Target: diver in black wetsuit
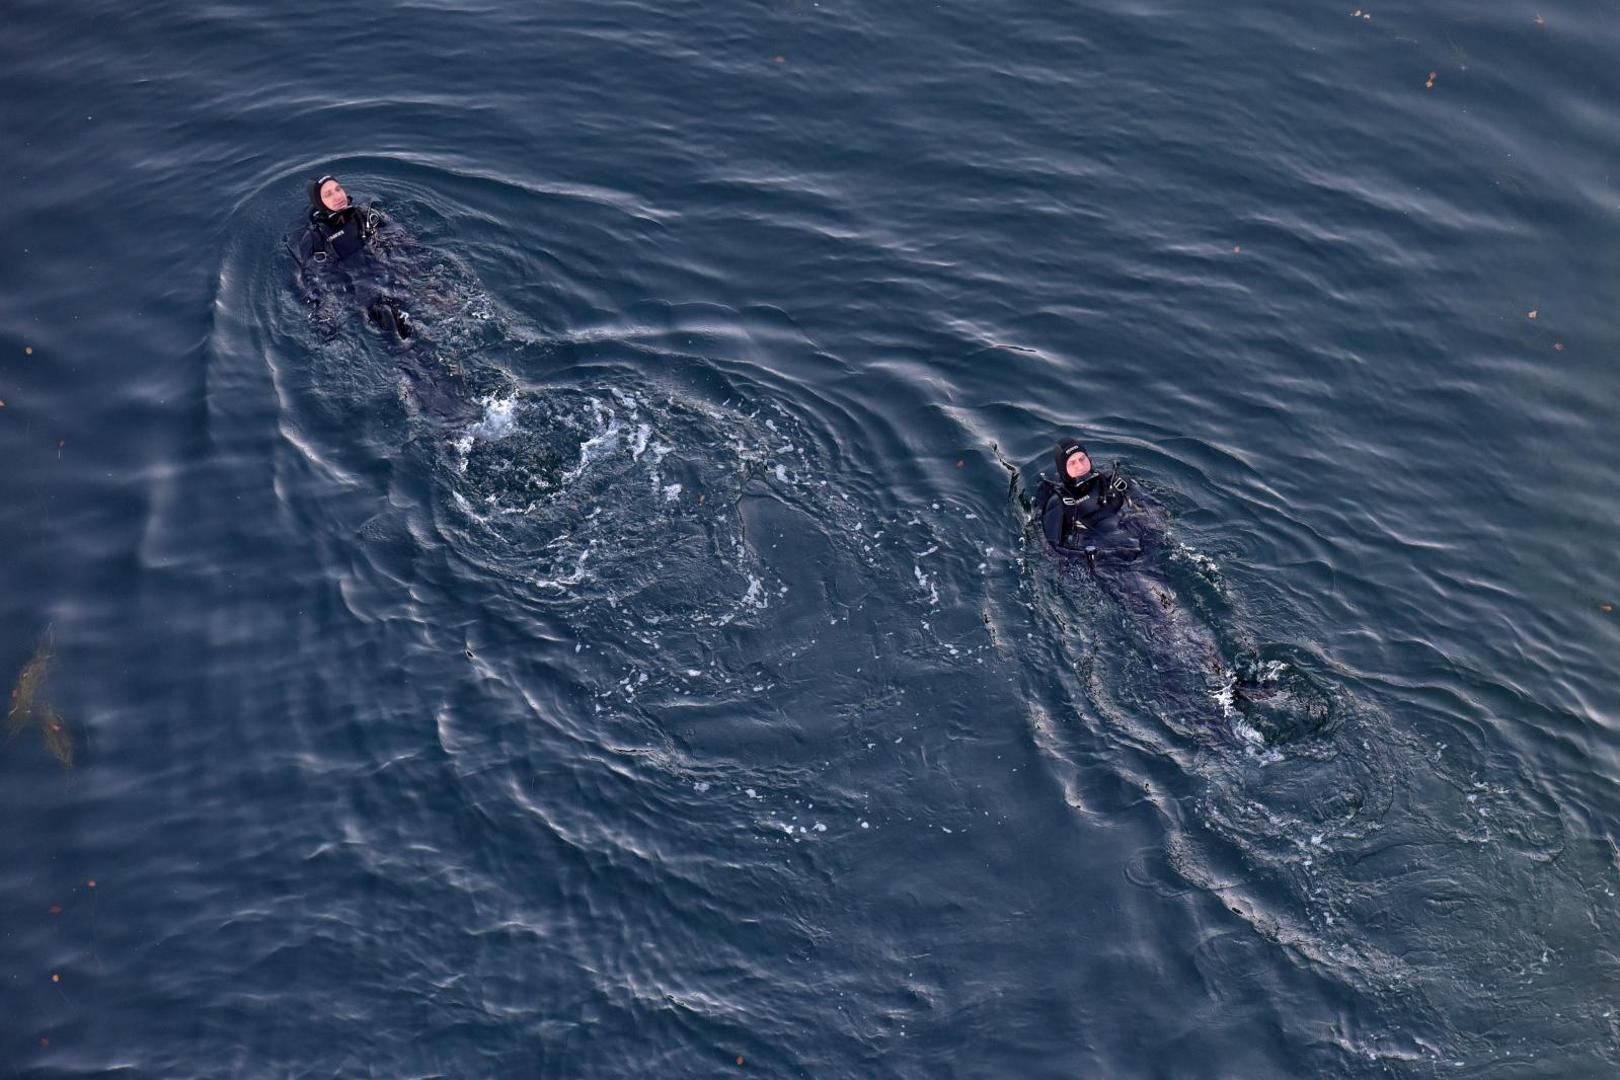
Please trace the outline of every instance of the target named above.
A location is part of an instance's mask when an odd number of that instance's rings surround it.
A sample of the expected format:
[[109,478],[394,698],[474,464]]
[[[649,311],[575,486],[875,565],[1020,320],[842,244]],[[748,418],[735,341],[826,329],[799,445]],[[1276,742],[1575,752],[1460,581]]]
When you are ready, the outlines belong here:
[[1133,558],[1142,553],[1142,542],[1136,531],[1129,528],[1124,513],[1131,484],[1121,472],[1098,473],[1084,447],[1077,439],[1065,438],[1058,443],[1054,453],[1057,481],[1043,478],[1035,497],[1035,510],[1050,548],[1060,554],[1093,562],[1100,558]]
[[[314,302],[318,294],[315,283],[320,272],[350,261],[358,262],[357,256],[374,248],[385,220],[374,202],[363,208],[353,204],[339,181],[327,174],[309,183],[308,195],[311,206],[307,224],[291,247],[299,265],[299,286],[306,302]],[[372,293],[364,303],[368,318],[382,330],[402,342],[411,338],[413,330],[409,317],[397,300],[357,282],[360,291]]]

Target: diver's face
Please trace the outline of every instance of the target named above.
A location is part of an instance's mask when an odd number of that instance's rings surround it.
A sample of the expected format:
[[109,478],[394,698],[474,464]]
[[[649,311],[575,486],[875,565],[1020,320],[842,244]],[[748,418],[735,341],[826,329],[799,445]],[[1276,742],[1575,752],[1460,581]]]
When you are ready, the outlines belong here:
[[330,211],[340,211],[349,205],[348,196],[340,183],[335,180],[329,180],[321,186],[320,197],[323,204]]
[[1088,475],[1092,470],[1092,463],[1085,451],[1077,451],[1065,461],[1065,472],[1070,479],[1080,479]]

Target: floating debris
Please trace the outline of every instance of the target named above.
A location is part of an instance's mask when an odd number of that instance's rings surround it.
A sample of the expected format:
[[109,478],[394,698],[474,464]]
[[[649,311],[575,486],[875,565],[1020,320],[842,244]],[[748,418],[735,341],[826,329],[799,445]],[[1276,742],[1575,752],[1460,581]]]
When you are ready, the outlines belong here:
[[8,739],[13,738],[25,727],[32,716],[35,700],[48,672],[50,657],[50,638],[48,632],[34,654],[24,666],[11,693],[8,717]]
[[75,748],[71,732],[54,708],[48,705],[44,707],[41,725],[42,738],[47,751],[51,753],[65,769],[70,769],[74,766]]
[[74,767],[75,746],[71,730],[53,706],[40,700],[41,691],[48,677],[51,657],[51,637],[48,630],[36,651],[21,670],[10,696],[5,743],[9,744],[32,723],[37,723],[45,749],[67,769]]
[[1433,89],[1438,73],[1432,70],[1428,75],[1425,85],[1425,89]]

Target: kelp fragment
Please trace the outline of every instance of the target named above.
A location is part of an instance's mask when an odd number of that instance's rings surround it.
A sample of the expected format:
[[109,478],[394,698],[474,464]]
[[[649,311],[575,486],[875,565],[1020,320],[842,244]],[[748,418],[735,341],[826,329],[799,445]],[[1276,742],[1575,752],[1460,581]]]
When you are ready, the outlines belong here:
[[51,639],[48,632],[33,655],[22,668],[10,696],[5,743],[9,744],[31,724],[37,724],[46,750],[67,769],[72,769],[75,758],[75,744],[71,730],[53,706],[41,700],[41,693],[49,672],[51,656]]
[[14,737],[27,725],[33,714],[35,701],[48,671],[50,656],[50,641],[48,635],[20,672],[17,682],[11,693],[8,721],[8,740]]
[[73,768],[75,748],[72,735],[65,723],[53,707],[46,705],[42,711],[41,728],[43,741],[46,748],[60,763],[66,769]]

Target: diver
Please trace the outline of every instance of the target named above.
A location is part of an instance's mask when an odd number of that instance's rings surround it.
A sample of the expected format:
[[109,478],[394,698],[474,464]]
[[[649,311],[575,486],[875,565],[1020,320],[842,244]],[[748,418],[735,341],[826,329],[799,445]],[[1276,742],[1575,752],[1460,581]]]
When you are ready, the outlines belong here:
[[[354,204],[337,178],[326,174],[308,183],[309,219],[291,248],[299,266],[298,281],[305,303],[316,303],[319,293],[316,282],[342,264],[352,266],[364,261],[357,256],[377,252],[386,220],[374,201],[363,208]],[[397,301],[372,283],[355,282],[356,292],[362,296],[368,319],[386,334],[404,343],[415,333],[408,314]]]
[[1043,477],[1035,495],[1034,508],[1049,546],[1064,557],[1082,558],[1094,565],[1098,558],[1132,559],[1143,553],[1142,537],[1127,512],[1131,484],[1117,465],[1112,473],[1097,472],[1082,442],[1072,437],[1060,440],[1055,449],[1056,481]]

